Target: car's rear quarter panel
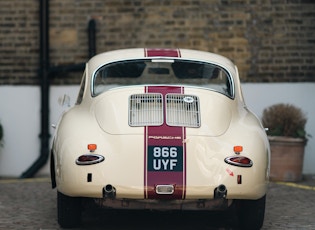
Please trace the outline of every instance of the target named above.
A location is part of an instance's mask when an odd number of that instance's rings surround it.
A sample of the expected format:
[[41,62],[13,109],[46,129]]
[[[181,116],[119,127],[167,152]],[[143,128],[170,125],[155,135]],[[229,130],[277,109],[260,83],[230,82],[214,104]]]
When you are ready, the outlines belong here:
[[[129,127],[128,122],[128,103],[130,94],[144,93],[144,87],[128,87],[115,90],[111,90],[93,99],[91,105],[76,106],[64,115],[58,129],[53,150],[55,158],[56,178],[59,191],[71,196],[102,197],[102,188],[108,184],[112,184],[116,189],[116,198],[122,198],[143,199],[145,188],[145,140],[144,127]],[[185,167],[186,199],[213,199],[213,192],[216,187],[222,184],[226,185],[228,192],[227,199],[258,199],[266,193],[266,184],[268,168],[268,145],[263,130],[258,121],[251,113],[239,105],[236,101],[218,93],[207,90],[185,87],[185,94],[197,95],[200,99],[201,123],[201,128],[186,128],[186,135],[185,144],[186,150]],[[226,164],[223,159],[228,156],[234,155],[233,145],[241,145],[245,148],[241,154],[252,159],[255,164],[249,168],[242,168]],[[75,165],[76,158],[80,155],[88,152],[87,147],[88,143],[97,143],[96,153],[104,156],[105,160],[99,164],[84,166]],[[242,184],[237,184],[239,174],[242,178]],[[88,174],[92,175],[92,181],[87,180]]]

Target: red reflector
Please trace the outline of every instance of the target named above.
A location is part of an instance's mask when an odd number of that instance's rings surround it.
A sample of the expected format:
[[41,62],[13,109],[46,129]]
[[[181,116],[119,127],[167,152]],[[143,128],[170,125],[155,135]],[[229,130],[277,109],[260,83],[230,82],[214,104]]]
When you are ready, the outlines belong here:
[[237,175],[237,182],[238,184],[242,184],[242,175]]
[[248,164],[250,163],[250,159],[249,159],[245,157],[233,157],[235,158],[231,158],[230,160],[237,163]]
[[92,156],[88,155],[83,155],[81,156],[77,159],[81,162],[85,162],[92,161],[99,159],[98,158],[97,156],[90,155]]
[[236,166],[245,167],[250,167],[254,164],[253,163],[249,158],[242,156],[233,156],[225,158],[225,162],[232,165]]
[[79,165],[89,165],[99,163],[103,161],[104,159],[104,157],[100,155],[94,154],[87,154],[79,156],[77,160],[76,159],[76,164]]

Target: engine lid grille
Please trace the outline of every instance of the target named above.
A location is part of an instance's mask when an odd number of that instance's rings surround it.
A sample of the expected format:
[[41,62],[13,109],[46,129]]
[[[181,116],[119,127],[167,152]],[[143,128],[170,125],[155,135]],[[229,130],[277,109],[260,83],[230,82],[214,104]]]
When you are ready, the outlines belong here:
[[200,127],[200,119],[199,98],[196,96],[191,95],[175,94],[167,94],[166,97],[166,124],[170,126],[175,126],[196,127]]
[[[164,123],[163,100],[162,94],[154,93],[147,93],[145,94],[134,94],[130,96],[129,101],[129,126],[159,126]],[[165,98],[166,104],[165,108],[166,124],[170,126],[198,127],[200,127],[200,115],[199,98],[193,95],[177,94],[167,94]]]
[[163,103],[162,94],[148,93],[150,94],[135,94],[130,96],[129,101],[129,125],[132,126],[159,126],[163,124]]

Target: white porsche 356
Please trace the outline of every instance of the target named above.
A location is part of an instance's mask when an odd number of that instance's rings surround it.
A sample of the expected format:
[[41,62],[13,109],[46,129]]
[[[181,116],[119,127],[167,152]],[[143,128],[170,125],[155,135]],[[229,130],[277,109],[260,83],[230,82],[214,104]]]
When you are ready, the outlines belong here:
[[87,62],[77,99],[76,104],[63,114],[56,128],[51,153],[51,178],[53,188],[57,187],[58,221],[62,227],[73,227],[80,224],[81,214],[81,206],[86,199],[91,198],[98,204],[105,207],[119,209],[186,210],[223,210],[235,205],[241,228],[258,229],[263,225],[266,195],[269,176],[269,145],[265,131],[257,117],[247,109],[242,94],[237,67],[229,60],[222,56],[206,52],[183,49],[138,49],[114,50],[97,55]]

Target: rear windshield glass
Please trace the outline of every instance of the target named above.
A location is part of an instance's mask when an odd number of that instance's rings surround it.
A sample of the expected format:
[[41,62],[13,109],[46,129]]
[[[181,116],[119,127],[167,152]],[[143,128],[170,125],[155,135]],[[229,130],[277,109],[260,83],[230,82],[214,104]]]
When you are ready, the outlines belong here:
[[103,66],[95,72],[92,82],[92,93],[94,97],[109,89],[116,86],[139,85],[165,84],[170,85],[187,85],[207,88],[223,94],[231,98],[233,97],[233,82],[231,77],[225,69],[216,65],[208,63],[184,60],[146,59],[141,60],[130,60],[111,63]]

